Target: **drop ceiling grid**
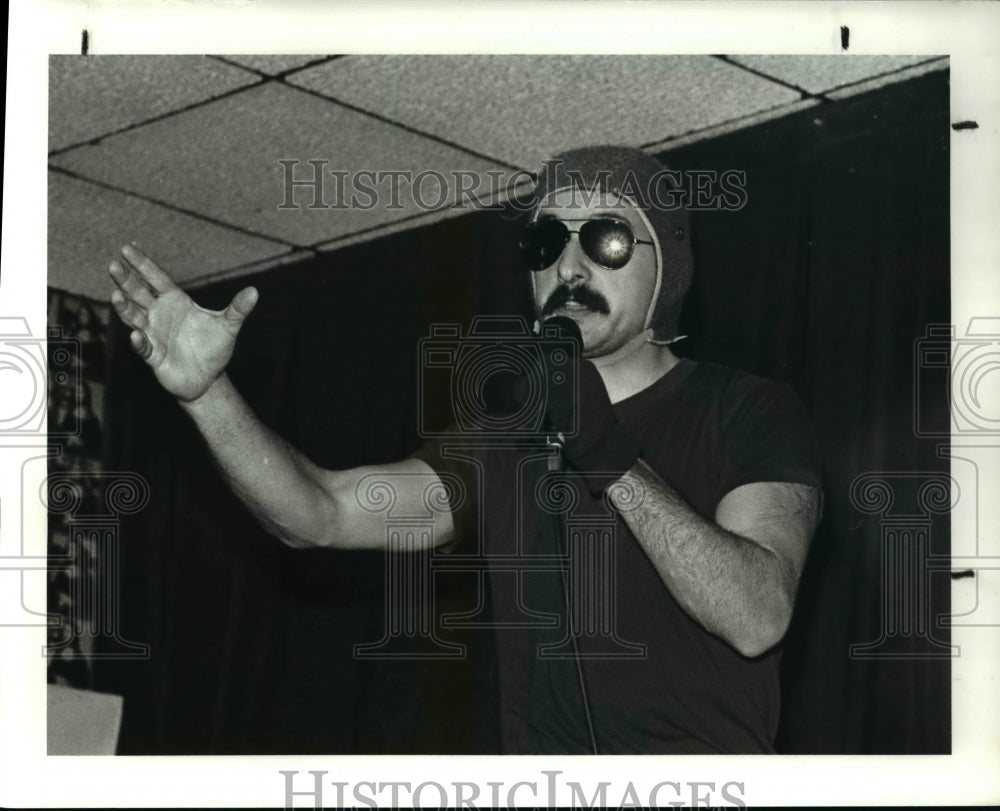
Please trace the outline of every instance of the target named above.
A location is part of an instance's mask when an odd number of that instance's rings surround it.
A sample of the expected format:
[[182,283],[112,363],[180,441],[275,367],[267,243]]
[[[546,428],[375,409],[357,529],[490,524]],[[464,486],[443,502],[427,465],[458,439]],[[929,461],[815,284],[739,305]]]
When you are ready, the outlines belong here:
[[329,56],[319,55],[277,55],[247,54],[245,55],[221,55],[217,58],[225,62],[234,62],[251,69],[270,76],[276,76],[290,71],[299,69],[310,63],[333,58]]
[[309,67],[288,77],[287,81],[459,144],[510,164],[533,168],[556,151],[585,144],[612,142],[640,145],[797,100],[799,93],[709,56],[358,56]]
[[50,170],[48,184],[48,284],[96,299],[106,300],[112,287],[107,275],[108,264],[124,243],[133,241],[164,265],[179,283],[235,266],[277,259],[290,252],[285,245],[245,235],[128,195],[106,189]]
[[259,77],[249,71],[203,56],[52,55],[49,60],[49,152],[107,135],[127,127],[140,125],[150,120],[259,82]]
[[[52,164],[93,179],[191,211],[200,211],[219,221],[303,247],[413,215],[416,211],[409,197],[401,194],[399,211],[384,194],[370,211],[356,206],[340,210],[310,209],[313,198],[310,188],[295,191],[296,209],[281,209],[285,195],[285,170],[279,160],[296,160],[295,179],[311,176],[310,160],[328,160],[328,167],[353,173],[362,170],[434,170],[444,173],[460,168],[480,173],[505,169],[416,134],[279,83],[268,83],[189,111],[54,157]],[[330,205],[338,198],[333,179],[327,177],[321,199]]]
[[[240,232],[243,228],[289,243],[332,248],[425,221],[412,211],[278,211],[282,187],[277,157],[324,158],[344,167],[495,170],[503,162],[530,168],[554,150],[601,140],[668,147],[800,107],[802,96],[783,82],[817,93],[836,88],[836,97],[902,78],[929,57],[769,57],[730,57],[774,80],[711,57],[488,57],[384,57],[350,56],[306,67],[317,56],[225,57],[272,76],[293,69],[292,74],[271,81],[223,61],[204,57],[53,57],[51,142],[56,148],[85,139],[100,139],[96,146],[82,146],[53,157],[52,163],[137,194],[190,210],[192,217],[137,199],[127,203],[101,188],[54,195],[49,208],[65,233],[53,236],[56,279],[78,282],[71,257],[73,232],[93,225],[77,211],[91,199],[117,199],[113,207],[129,224],[154,219],[149,211],[161,207],[161,222],[170,222],[170,243],[198,245],[205,261],[179,255],[175,270],[183,281],[284,262],[290,248]],[[496,158],[497,164],[477,160],[437,142],[434,135]],[[337,99],[370,110],[383,120],[338,105]],[[84,74],[70,70],[79,59],[94,59]],[[604,101],[614,115],[595,114],[593,106]],[[92,88],[81,87],[81,76],[98,77]],[[538,109],[560,108],[540,121]],[[103,246],[131,236],[118,233]],[[301,91],[307,89],[333,98],[328,100]],[[199,213],[222,224],[199,221]],[[708,91],[698,83],[713,79]]]
[[777,80],[797,86],[810,93],[822,94],[883,75],[888,74],[926,60],[930,57],[919,55],[891,56],[842,54],[838,55],[734,55],[727,57],[732,61],[773,77]]

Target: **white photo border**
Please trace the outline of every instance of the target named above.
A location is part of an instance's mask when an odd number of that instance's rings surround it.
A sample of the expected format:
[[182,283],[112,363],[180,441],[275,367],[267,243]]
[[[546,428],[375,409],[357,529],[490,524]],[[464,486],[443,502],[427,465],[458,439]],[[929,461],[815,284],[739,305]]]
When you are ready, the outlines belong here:
[[[458,47],[465,53],[841,53],[840,26],[850,27],[850,53],[949,55],[952,121],[977,120],[979,129],[951,132],[952,323],[961,326],[1000,306],[1000,148],[1000,5],[975,2],[737,2],[639,3],[605,2],[388,3],[296,2],[91,2],[15,0],[10,9],[0,316],[26,318],[34,335],[45,335],[47,68],[50,53],[80,53],[82,31],[87,30],[90,53],[447,53]],[[947,756],[593,757],[270,756],[252,757],[46,757],[44,628],[0,628],[0,804],[7,806],[162,806],[195,807],[285,805],[284,771],[298,771],[297,791],[308,789],[309,770],[326,771],[326,806],[336,802],[335,782],[488,782],[546,781],[543,771],[561,771],[557,803],[569,805],[566,782],[611,781],[608,797],[617,803],[629,781],[644,798],[652,785],[664,781],[744,784],[739,796],[748,805],[994,804],[1000,801],[1000,650],[999,617],[990,617],[991,626],[953,628],[952,643],[962,648],[953,665],[953,753]],[[44,515],[23,517],[33,529],[22,536],[16,509],[23,461],[44,451],[43,437],[33,447],[0,442],[0,621],[20,610],[20,572],[1,561],[19,554],[46,556]],[[1000,506],[982,503],[978,517],[981,543],[1000,543]],[[977,571],[982,604],[1000,606],[1000,570]],[[25,603],[44,606],[44,578],[23,578]],[[544,804],[544,789],[535,797],[526,789],[515,795],[519,804]],[[294,805],[313,808],[312,797],[300,795]],[[428,791],[423,803],[437,806],[440,797]],[[967,588],[968,580],[954,580],[954,588]]]

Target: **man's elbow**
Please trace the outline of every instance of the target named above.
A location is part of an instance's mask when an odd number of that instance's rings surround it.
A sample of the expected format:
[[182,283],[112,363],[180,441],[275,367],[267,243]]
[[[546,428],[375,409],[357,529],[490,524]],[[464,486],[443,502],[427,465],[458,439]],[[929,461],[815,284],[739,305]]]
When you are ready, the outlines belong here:
[[793,601],[784,597],[773,605],[761,612],[737,638],[732,640],[731,644],[745,658],[757,658],[770,651],[782,642],[787,632],[791,618]]
[[287,546],[296,550],[323,548],[350,548],[351,533],[347,531],[342,512],[334,500],[324,493],[318,492],[309,499],[300,502],[299,509],[280,519],[273,517],[262,516],[262,523],[267,531]]
[[292,549],[298,550],[322,548],[335,546],[326,531],[320,531],[317,527],[299,525],[282,525],[262,520],[261,524],[266,531],[286,546]]
[[779,644],[783,638],[787,629],[787,624],[783,628],[777,629],[769,627],[756,629],[752,632],[743,636],[738,640],[734,640],[733,645],[742,656],[750,659],[759,657],[771,650]]

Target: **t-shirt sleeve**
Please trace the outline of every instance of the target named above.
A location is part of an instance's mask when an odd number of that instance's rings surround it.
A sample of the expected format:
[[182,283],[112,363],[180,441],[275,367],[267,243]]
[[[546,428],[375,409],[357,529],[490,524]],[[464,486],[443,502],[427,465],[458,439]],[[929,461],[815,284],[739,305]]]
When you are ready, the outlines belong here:
[[755,482],[783,482],[807,484],[822,489],[820,452],[814,429],[801,401],[787,384],[756,378],[746,378],[733,388],[737,389],[728,398],[722,426],[726,460],[720,490],[723,495],[742,485]]
[[470,457],[474,457],[477,452],[453,438],[432,438],[410,456],[424,462],[431,467],[446,484],[455,531],[455,538],[441,550],[451,552],[459,545],[467,542],[477,533],[477,526],[479,481],[476,474],[477,466]]

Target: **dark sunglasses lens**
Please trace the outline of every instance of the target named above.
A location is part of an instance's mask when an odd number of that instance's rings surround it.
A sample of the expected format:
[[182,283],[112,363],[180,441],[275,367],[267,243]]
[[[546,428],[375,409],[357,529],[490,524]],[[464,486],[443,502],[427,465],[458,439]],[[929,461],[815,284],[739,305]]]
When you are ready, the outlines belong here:
[[551,266],[560,256],[568,240],[569,232],[566,225],[558,221],[544,221],[530,224],[526,229],[520,242],[520,246],[524,260],[528,268],[533,271],[541,271]]
[[634,245],[634,235],[628,224],[620,221],[619,220],[590,220],[581,227],[580,234],[581,247],[594,262],[609,269],[619,269],[625,266],[632,256]]

